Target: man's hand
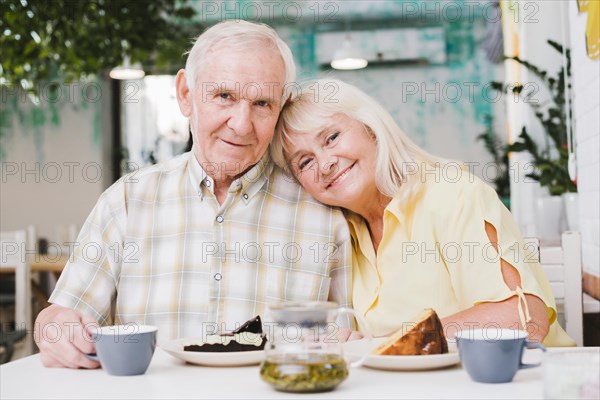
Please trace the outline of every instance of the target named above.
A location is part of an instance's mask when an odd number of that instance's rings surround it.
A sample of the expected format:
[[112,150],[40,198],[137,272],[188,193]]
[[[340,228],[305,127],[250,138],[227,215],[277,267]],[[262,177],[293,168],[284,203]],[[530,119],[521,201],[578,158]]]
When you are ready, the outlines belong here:
[[40,350],[40,354],[43,365],[47,367],[88,368],[99,368],[99,362],[88,359],[84,354],[95,353],[95,346],[89,333],[90,329],[98,325],[94,318],[86,317],[71,309],[56,305],[51,305],[40,312],[36,320],[34,338]]

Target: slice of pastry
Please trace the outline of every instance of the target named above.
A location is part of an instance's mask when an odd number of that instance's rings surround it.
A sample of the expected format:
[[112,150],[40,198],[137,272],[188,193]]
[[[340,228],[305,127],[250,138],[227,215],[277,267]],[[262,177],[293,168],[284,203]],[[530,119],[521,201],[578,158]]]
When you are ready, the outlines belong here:
[[221,335],[208,335],[203,343],[197,344],[184,345],[184,351],[207,352],[229,352],[250,351],[263,350],[267,341],[266,335],[262,332],[262,325],[260,315],[247,321],[238,328],[230,333],[226,333]]
[[380,355],[424,355],[448,353],[448,345],[444,334],[442,325],[436,313],[433,309],[425,309],[420,316],[410,323],[404,326],[389,337],[389,339],[374,349],[372,353]]

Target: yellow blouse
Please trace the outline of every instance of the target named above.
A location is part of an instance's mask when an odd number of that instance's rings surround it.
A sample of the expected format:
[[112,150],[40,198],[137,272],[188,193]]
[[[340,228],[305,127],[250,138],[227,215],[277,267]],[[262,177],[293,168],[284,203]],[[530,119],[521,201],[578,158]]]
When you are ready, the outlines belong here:
[[[545,304],[551,325],[543,344],[551,346],[575,346],[574,342],[559,325],[556,319],[556,306],[547,277],[541,266],[526,248],[516,223],[493,189],[476,177],[466,172],[453,181],[435,175],[423,183],[416,194],[402,203],[395,197],[384,211],[383,236],[376,256],[366,223],[360,216],[352,213],[347,214],[353,241],[353,304],[356,311],[366,318],[374,335],[386,335],[397,329],[420,313],[425,308],[433,308],[441,318],[484,302],[499,302],[515,295],[504,282],[500,266],[500,257],[516,268],[520,276],[522,292],[539,297]],[[494,226],[497,232],[499,255],[490,242],[485,230],[485,220]],[[483,328],[487,326],[474,326],[473,329]],[[523,329],[520,324],[513,329]]]

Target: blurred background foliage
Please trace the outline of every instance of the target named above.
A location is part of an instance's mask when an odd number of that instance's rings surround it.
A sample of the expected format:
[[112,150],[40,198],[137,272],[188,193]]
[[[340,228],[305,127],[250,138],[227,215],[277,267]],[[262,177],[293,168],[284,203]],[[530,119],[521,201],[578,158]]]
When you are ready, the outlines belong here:
[[0,86],[17,85],[30,92],[36,93],[36,84],[54,80],[70,82],[85,78],[90,75],[100,75],[123,63],[124,57],[129,56],[132,63],[141,62],[147,73],[172,73],[182,66],[184,61],[184,51],[190,48],[193,39],[202,31],[202,26],[192,21],[196,13],[187,0],[0,0],[0,46],[2,53],[0,61]]
[[494,132],[493,115],[485,115],[486,125],[486,131],[478,135],[476,139],[483,142],[487,151],[492,158],[492,162],[495,166],[495,171],[488,174],[488,166],[486,166],[486,177],[495,189],[499,197],[505,206],[510,209],[510,194],[509,155],[508,146],[504,140]]
[[535,93],[525,93],[523,84],[511,85],[505,85],[500,82],[492,82],[492,88],[498,91],[511,92],[527,99],[526,103],[532,108],[536,117],[543,128],[544,136],[544,142],[540,145],[533,139],[525,126],[521,129],[521,133],[516,141],[508,146],[508,152],[525,152],[530,154],[536,170],[525,175],[540,183],[541,187],[546,187],[551,195],[556,196],[564,193],[577,192],[577,182],[569,175],[569,163],[575,161],[569,147],[570,140],[569,135],[572,131],[571,122],[573,118],[571,105],[567,102],[566,91],[571,92],[571,61],[570,50],[559,43],[551,40],[547,40],[548,45],[555,51],[564,55],[566,62],[554,76],[550,73],[531,63],[518,57],[507,57],[521,64],[536,76],[549,94],[548,100],[539,103],[530,99]]

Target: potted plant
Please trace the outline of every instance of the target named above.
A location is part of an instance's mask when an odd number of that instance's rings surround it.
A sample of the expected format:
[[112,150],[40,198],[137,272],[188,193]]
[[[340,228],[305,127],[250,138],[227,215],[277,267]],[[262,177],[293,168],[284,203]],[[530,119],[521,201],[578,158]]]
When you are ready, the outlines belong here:
[[568,125],[567,121],[571,121],[571,109],[567,109],[565,90],[571,88],[570,78],[571,74],[570,49],[563,49],[563,45],[548,39],[548,44],[556,51],[566,56],[566,67],[562,66],[558,72],[554,75],[518,57],[507,57],[522,65],[533,74],[537,76],[550,95],[548,100],[538,102],[531,99],[534,93],[524,94],[524,85],[520,84],[512,86],[505,85],[499,82],[492,82],[492,87],[496,90],[522,96],[533,110],[545,133],[543,145],[535,142],[524,126],[517,140],[508,146],[509,152],[526,152],[530,154],[535,170],[525,175],[538,182],[543,187],[547,189],[550,196],[547,201],[554,203],[554,211],[545,213],[543,219],[547,220],[553,213],[559,218],[563,211],[563,200],[557,196],[577,192],[576,181],[570,177],[569,170]]

